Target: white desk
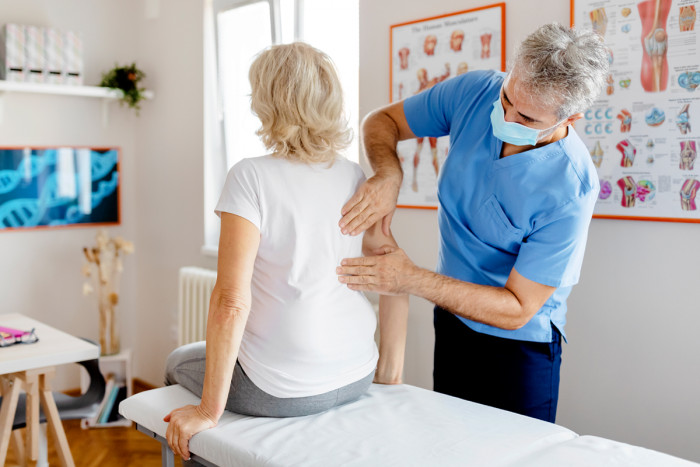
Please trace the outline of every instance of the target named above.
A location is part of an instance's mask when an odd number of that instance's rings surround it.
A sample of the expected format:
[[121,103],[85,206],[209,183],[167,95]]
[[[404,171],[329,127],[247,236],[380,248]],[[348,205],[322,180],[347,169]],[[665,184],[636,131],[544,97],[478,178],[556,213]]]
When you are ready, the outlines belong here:
[[18,344],[0,349],[0,387],[3,397],[0,409],[0,465],[4,465],[13,425],[18,397],[23,388],[27,395],[27,417],[26,440],[27,456],[32,464],[38,459],[39,442],[39,403],[43,407],[49,431],[53,436],[61,463],[65,466],[75,466],[51,390],[50,381],[54,374],[54,366],[99,358],[99,347],[20,314],[0,314],[0,325],[17,329],[28,330],[35,328],[39,341],[33,344]]

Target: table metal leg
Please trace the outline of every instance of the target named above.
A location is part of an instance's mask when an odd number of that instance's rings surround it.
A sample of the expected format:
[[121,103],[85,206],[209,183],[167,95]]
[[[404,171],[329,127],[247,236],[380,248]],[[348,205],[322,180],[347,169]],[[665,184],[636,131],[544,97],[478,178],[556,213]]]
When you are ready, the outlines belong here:
[[[135,428],[139,431],[153,438],[161,443],[162,462],[162,466],[172,467],[175,461],[173,452],[169,447],[165,438],[137,423],[135,423]],[[190,452],[191,458],[194,461],[205,467],[217,467],[216,465]]]
[[162,467],[174,467],[174,454],[173,452],[166,443],[161,443],[162,463]]

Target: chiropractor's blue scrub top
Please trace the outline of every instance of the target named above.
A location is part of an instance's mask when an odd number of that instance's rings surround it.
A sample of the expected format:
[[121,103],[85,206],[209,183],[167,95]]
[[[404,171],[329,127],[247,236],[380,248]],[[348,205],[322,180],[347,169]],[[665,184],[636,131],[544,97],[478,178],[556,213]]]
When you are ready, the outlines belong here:
[[463,281],[492,286],[504,286],[512,269],[530,280],[557,288],[545,304],[525,326],[516,330],[506,330],[461,318],[464,323],[476,331],[495,336],[533,342],[551,342],[553,323],[563,335],[566,321],[566,301],[572,286],[578,282],[590,222],[599,187],[598,177],[586,147],[570,125],[566,137],[556,142],[500,159],[502,141],[493,136],[490,116],[494,102],[498,100],[505,73],[490,71],[474,71],[450,79],[404,101],[404,111],[408,123],[415,136],[450,136],[450,149],[438,181],[440,244],[437,272]]

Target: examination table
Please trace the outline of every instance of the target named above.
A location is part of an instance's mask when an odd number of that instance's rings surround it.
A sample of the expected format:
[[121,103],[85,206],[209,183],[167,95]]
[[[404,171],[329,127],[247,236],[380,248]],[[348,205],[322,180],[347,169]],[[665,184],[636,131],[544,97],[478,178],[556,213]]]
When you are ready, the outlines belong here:
[[[189,444],[193,459],[205,465],[228,466],[477,466],[622,466],[649,467],[698,465],[666,454],[597,437],[580,436],[564,427],[407,385],[386,386],[373,384],[370,390],[358,401],[320,414],[295,418],[257,418],[225,412],[216,427],[194,435]],[[200,399],[178,384],[140,393],[125,400],[119,406],[119,413],[136,423],[137,429],[162,442],[163,466],[174,466],[174,457],[164,438],[167,426],[162,418],[174,409],[189,404],[198,404]]]

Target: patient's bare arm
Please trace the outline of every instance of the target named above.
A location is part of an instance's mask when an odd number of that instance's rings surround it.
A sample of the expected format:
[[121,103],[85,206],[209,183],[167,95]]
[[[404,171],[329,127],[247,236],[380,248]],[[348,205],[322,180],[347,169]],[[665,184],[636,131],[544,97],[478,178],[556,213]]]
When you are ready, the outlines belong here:
[[[379,329],[380,333],[379,356],[374,382],[382,384],[400,384],[402,379],[405,351],[409,299],[408,295],[381,295],[379,303]],[[363,254],[368,255],[373,255],[376,249],[388,244],[396,247],[396,242],[392,235],[387,236],[383,233],[381,221],[368,229],[363,240]]]
[[222,213],[218,261],[217,281],[211,296],[206,335],[206,363],[202,396],[200,405],[190,405],[175,409],[163,419],[169,423],[166,433],[166,438],[172,450],[184,459],[189,459],[189,439],[197,433],[215,426],[224,411],[234,368],[251,304],[251,279],[260,239],[260,233],[257,227],[244,218],[228,213]]

